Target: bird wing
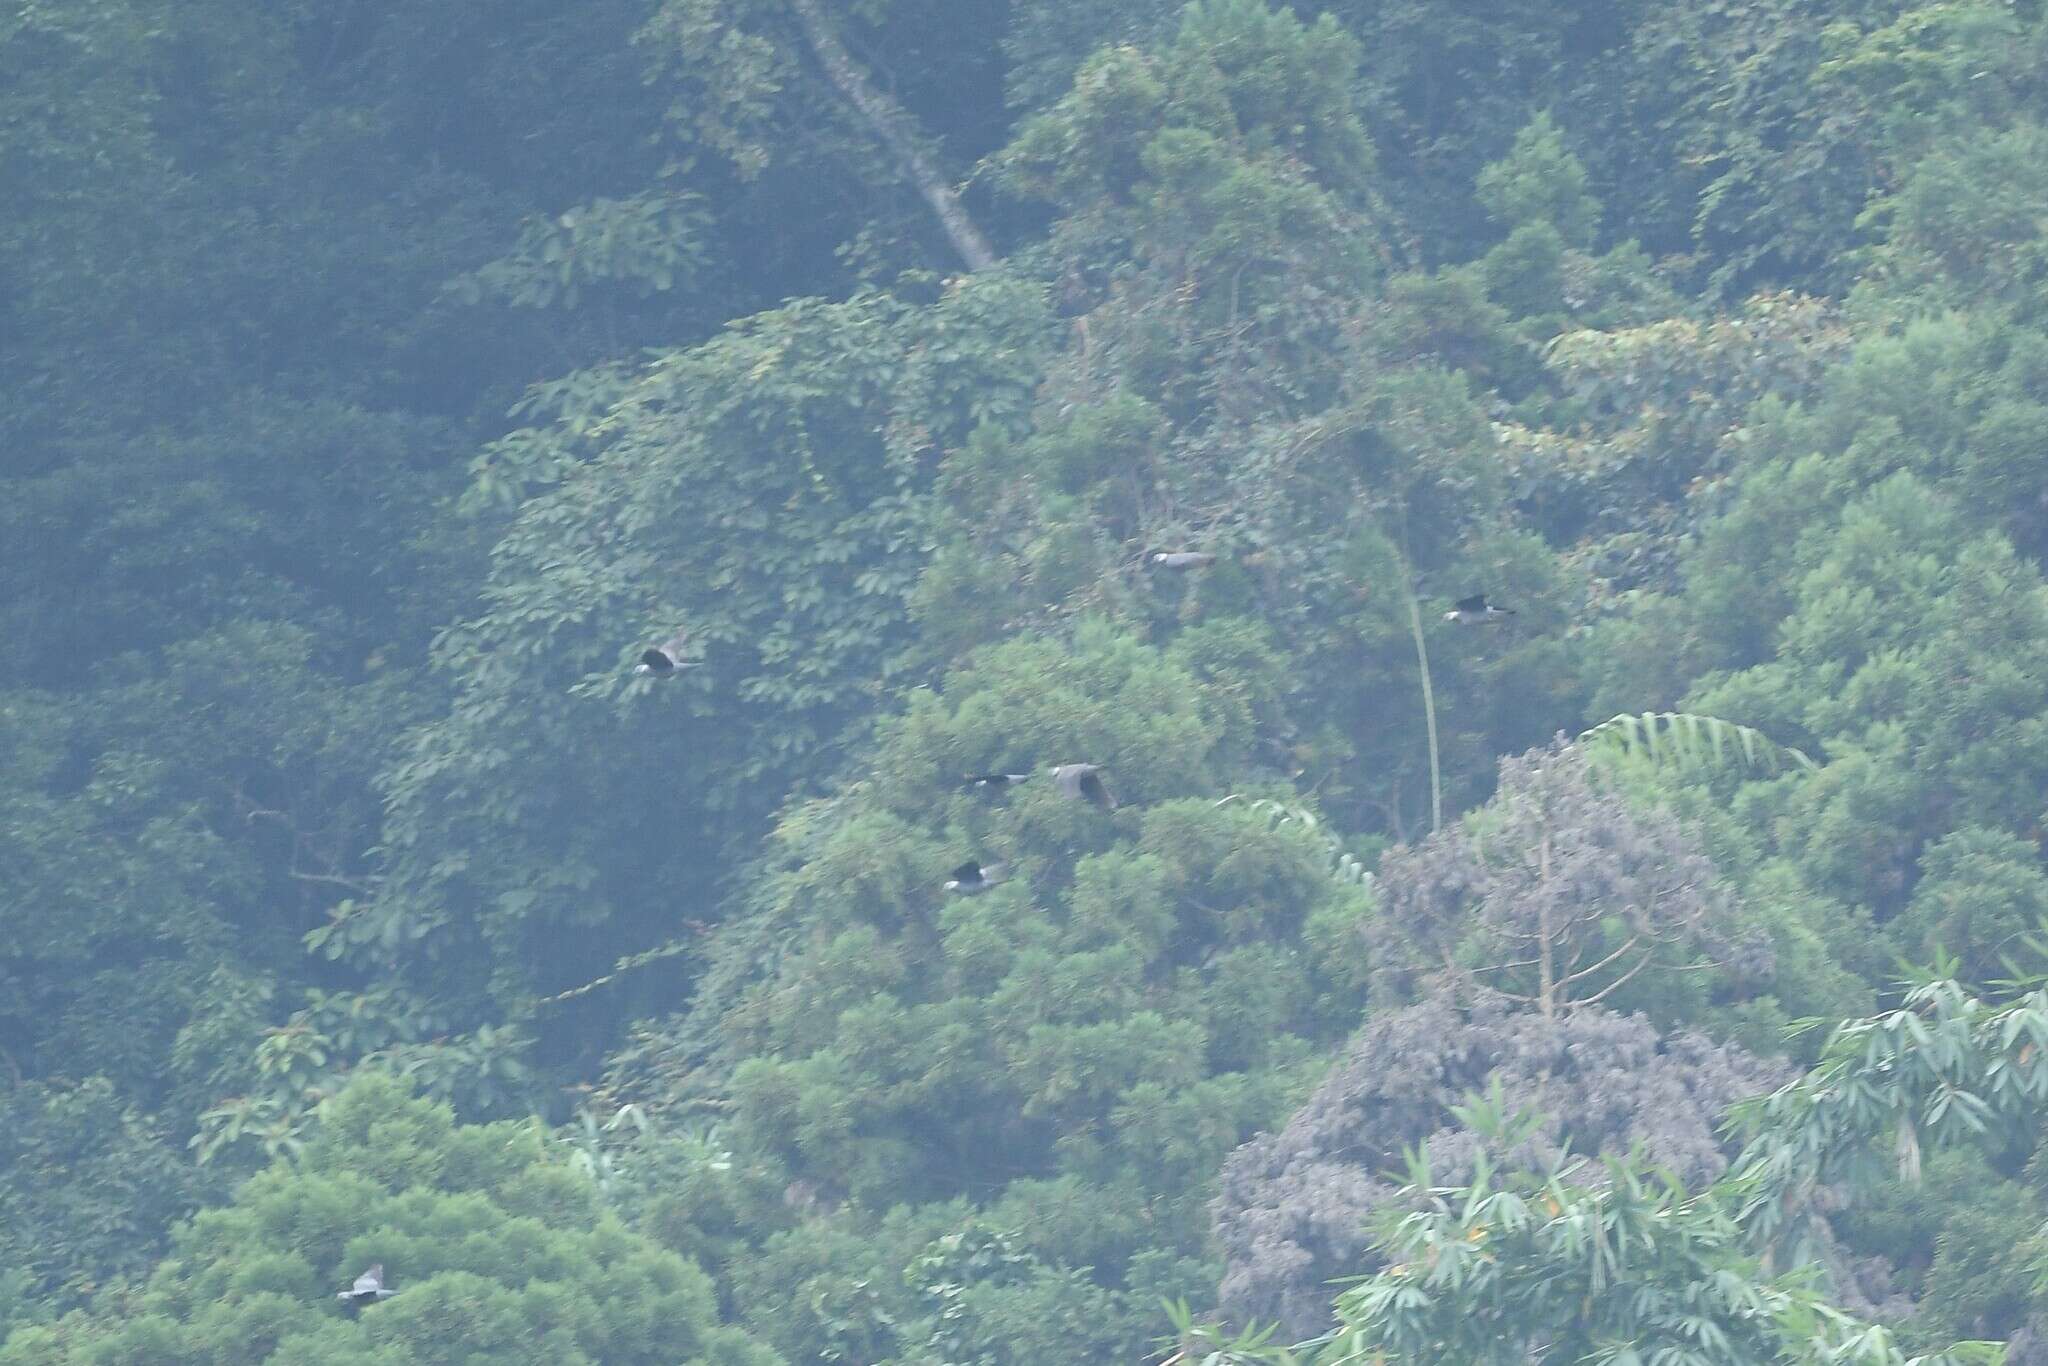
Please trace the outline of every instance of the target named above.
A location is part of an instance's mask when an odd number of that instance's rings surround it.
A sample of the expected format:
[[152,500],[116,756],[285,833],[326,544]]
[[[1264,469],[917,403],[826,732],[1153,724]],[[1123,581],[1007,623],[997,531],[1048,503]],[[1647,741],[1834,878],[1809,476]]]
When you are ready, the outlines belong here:
[[1087,773],[1092,771],[1087,765],[1061,765],[1053,770],[1053,775],[1062,794],[1071,799],[1080,799],[1082,795],[1082,782]]
[[1454,610],[1463,613],[1480,613],[1486,610],[1485,594],[1481,593],[1461,599],[1454,603]]
[[643,651],[640,656],[640,661],[643,666],[652,669],[665,669],[672,666],[672,661],[662,648],[652,647]]
[[950,880],[966,883],[980,881],[983,877],[983,870],[980,864],[974,860],[969,860],[951,871],[949,875]]
[[362,1295],[374,1294],[382,1289],[381,1267],[374,1267],[355,1278],[351,1294]]
[[1099,773],[1092,768],[1079,777],[1079,789],[1086,799],[1099,806],[1113,809],[1116,804],[1114,797],[1108,790]]
[[686,628],[680,628],[659,647],[672,661],[681,662],[688,655],[691,642],[691,632]]

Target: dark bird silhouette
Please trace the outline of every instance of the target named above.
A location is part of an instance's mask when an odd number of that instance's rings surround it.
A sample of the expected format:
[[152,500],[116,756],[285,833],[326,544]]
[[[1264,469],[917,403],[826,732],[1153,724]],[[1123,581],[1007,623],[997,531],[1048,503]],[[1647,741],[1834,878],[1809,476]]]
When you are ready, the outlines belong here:
[[1152,555],[1152,563],[1162,568],[1173,570],[1183,570],[1206,567],[1215,563],[1218,558],[1217,553],[1194,551],[1176,551],[1172,552],[1157,552]]
[[1479,624],[1495,624],[1515,614],[1515,610],[1489,605],[1483,593],[1461,599],[1454,603],[1452,610],[1444,613],[1444,620],[1464,625]]
[[949,879],[944,884],[944,890],[965,895],[977,894],[986,891],[1008,877],[1009,864],[1002,862],[983,864],[974,860],[969,860],[953,870]]
[[1028,773],[1016,773],[996,772],[968,776],[965,780],[965,787],[977,792],[1000,792],[1026,780],[1032,775]]
[[397,1293],[384,1286],[382,1266],[380,1262],[372,1266],[356,1278],[350,1291],[337,1292],[336,1298],[353,1305],[360,1305],[377,1301]]
[[1098,807],[1108,810],[1116,810],[1117,802],[1102,780],[1100,765],[1076,763],[1057,766],[1050,771],[1062,794],[1070,799],[1085,800]]
[[684,669],[695,667],[696,661],[688,659],[690,636],[687,629],[680,629],[662,644],[643,650],[633,674],[666,677]]

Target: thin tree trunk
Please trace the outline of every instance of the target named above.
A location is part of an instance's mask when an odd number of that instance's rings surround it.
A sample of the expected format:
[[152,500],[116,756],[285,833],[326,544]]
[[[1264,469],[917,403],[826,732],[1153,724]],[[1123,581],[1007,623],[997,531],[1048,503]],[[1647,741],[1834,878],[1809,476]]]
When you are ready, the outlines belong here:
[[1401,528],[1401,565],[1402,585],[1407,598],[1413,641],[1416,650],[1425,712],[1431,784],[1432,833],[1441,827],[1441,787],[1438,736],[1431,675],[1408,547],[1407,514],[1405,504],[1400,508]]
[[[1539,951],[1540,965],[1539,1008],[1543,1017],[1549,1019],[1555,1016],[1557,987],[1555,980],[1554,951],[1552,940],[1551,901],[1546,897],[1542,899],[1539,915]],[[1539,848],[1538,887],[1548,883],[1550,856],[1550,837],[1546,831]]]
[[871,125],[896,158],[902,170],[929,205],[956,251],[973,271],[990,267],[998,260],[994,250],[963,207],[947,180],[924,154],[908,130],[909,116],[884,92],[874,86],[833,29],[816,0],[788,0],[814,56],[836,88]]
[[1441,785],[1437,726],[1432,683],[1418,603],[1411,585],[1407,594],[1412,634],[1417,654],[1425,712],[1431,785],[1432,832],[1441,827]]

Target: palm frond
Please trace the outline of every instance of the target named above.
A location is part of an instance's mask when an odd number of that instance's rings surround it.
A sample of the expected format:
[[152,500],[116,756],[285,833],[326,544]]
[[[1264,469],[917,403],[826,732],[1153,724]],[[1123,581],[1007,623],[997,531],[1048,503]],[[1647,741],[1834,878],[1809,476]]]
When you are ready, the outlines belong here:
[[1369,888],[1373,880],[1371,872],[1345,849],[1337,837],[1323,830],[1316,815],[1305,807],[1295,806],[1267,798],[1247,799],[1234,792],[1212,804],[1219,807],[1235,802],[1243,802],[1248,809],[1260,812],[1268,818],[1268,829],[1278,829],[1285,825],[1294,824],[1303,827],[1329,850],[1331,858],[1331,874],[1343,882]]
[[1620,714],[1581,733],[1576,742],[1591,756],[1644,760],[1656,766],[1675,766],[1704,763],[1719,768],[1730,762],[1738,751],[1742,767],[1771,774],[1793,768],[1812,772],[1819,765],[1802,750],[1779,744],[1756,729],[1716,717],[1693,713],[1647,711],[1639,714]]

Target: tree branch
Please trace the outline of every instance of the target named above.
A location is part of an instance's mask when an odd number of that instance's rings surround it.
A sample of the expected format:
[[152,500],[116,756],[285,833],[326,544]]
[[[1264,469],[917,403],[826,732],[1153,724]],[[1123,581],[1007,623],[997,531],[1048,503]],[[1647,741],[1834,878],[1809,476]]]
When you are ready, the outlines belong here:
[[1590,996],[1583,999],[1579,1004],[1589,1005],[1596,1004],[1605,999],[1636,976],[1653,960],[1647,955],[1640,959],[1624,974],[1608,986]]
[[1501,972],[1524,967],[1537,966],[1540,962],[1540,958],[1529,958],[1499,963],[1486,964],[1474,970],[1481,972]]
[[1595,973],[1608,966],[1637,947],[1641,943],[1639,935],[1631,935],[1629,939],[1609,954],[1589,966],[1577,971],[1569,973],[1561,979],[1561,985],[1567,986]]
[[875,87],[824,16],[816,0],[788,0],[814,56],[829,79],[878,134],[931,209],[957,252],[973,271],[991,267],[997,260],[994,250],[964,209],[949,183],[930,162],[906,127],[910,117],[884,92]]

